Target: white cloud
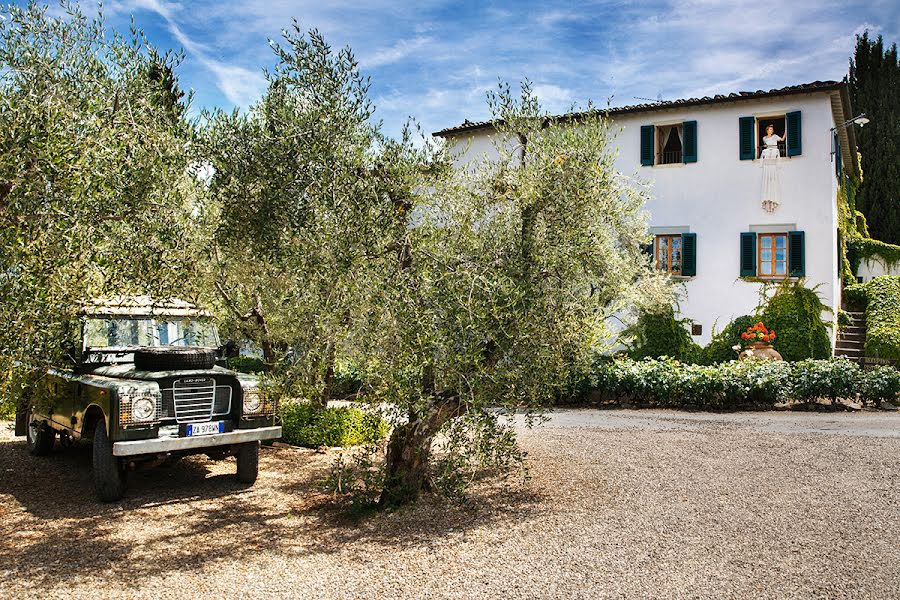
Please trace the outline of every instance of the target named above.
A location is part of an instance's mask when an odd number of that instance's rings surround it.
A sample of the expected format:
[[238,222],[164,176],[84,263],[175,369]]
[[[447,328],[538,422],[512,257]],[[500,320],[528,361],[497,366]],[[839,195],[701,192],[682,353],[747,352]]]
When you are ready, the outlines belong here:
[[193,40],[176,22],[177,15],[181,8],[179,5],[161,0],[130,0],[115,4],[113,10],[123,12],[129,10],[142,9],[156,13],[164,20],[170,33],[183,47],[190,57],[194,58],[215,76],[218,88],[233,105],[245,107],[258,100],[268,85],[261,68],[253,70],[213,58],[208,46]]
[[573,102],[575,98],[573,91],[553,84],[539,84],[533,86],[532,91],[541,103],[542,106],[552,111],[558,111],[566,109]]
[[391,47],[379,50],[368,56],[364,56],[358,60],[363,67],[369,68],[373,68],[395,63],[407,57],[426,46],[432,41],[430,37],[418,36],[412,39],[399,41]]
[[259,70],[251,70],[240,66],[224,63],[210,59],[204,59],[203,63],[216,77],[218,86],[232,104],[241,107],[249,106],[258,100],[264,92],[267,86],[267,81],[264,75]]

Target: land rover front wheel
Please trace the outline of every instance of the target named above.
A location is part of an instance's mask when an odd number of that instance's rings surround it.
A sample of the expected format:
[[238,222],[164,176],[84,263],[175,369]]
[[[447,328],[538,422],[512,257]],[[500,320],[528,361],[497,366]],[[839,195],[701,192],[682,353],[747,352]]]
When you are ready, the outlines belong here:
[[113,455],[112,444],[107,434],[105,421],[101,419],[96,426],[93,437],[93,479],[95,491],[100,499],[105,502],[111,502],[121,499],[125,490],[125,471],[120,460]]
[[259,443],[255,441],[254,442],[246,443],[240,445],[236,453],[237,471],[237,478],[241,483],[252,484],[256,481],[258,474]]
[[29,419],[26,434],[27,445],[30,453],[36,456],[41,456],[49,454],[53,448],[55,435],[55,431],[44,423],[33,419],[33,417]]

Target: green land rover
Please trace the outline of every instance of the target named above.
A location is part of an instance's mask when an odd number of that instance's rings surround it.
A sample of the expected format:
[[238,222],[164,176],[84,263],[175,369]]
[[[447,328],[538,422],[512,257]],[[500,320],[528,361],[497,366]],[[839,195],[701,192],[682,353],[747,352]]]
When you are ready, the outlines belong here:
[[155,465],[187,455],[202,453],[216,459],[236,456],[238,481],[252,484],[258,476],[259,441],[281,437],[281,428],[276,425],[276,405],[258,389],[256,377],[219,367],[219,337],[209,314],[191,304],[175,300],[155,302],[143,296],[89,302],[80,317],[81,345],[68,348],[66,365],[50,369],[31,389],[27,412],[17,415],[17,434],[26,436],[30,453],[43,456],[51,451],[57,438],[65,445],[82,439],[93,441],[93,483],[100,499],[113,502],[124,495],[127,472],[136,468]]

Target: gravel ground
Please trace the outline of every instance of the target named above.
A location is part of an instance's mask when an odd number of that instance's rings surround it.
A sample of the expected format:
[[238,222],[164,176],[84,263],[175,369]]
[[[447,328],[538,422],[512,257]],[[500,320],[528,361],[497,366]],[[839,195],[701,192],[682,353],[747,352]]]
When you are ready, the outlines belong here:
[[711,415],[657,411],[567,411],[560,411],[546,426],[523,432],[520,440],[529,453],[532,478],[528,484],[509,489],[483,482],[476,489],[477,510],[466,511],[432,499],[412,508],[351,523],[341,517],[317,486],[335,454],[287,449],[263,449],[260,480],[250,489],[233,482],[234,463],[191,458],[176,466],[135,473],[126,501],[101,506],[91,498],[88,450],[59,450],[46,459],[28,456],[23,440],[0,431],[0,597],[430,598],[769,597],[822,598],[900,598],[900,437],[900,413]]

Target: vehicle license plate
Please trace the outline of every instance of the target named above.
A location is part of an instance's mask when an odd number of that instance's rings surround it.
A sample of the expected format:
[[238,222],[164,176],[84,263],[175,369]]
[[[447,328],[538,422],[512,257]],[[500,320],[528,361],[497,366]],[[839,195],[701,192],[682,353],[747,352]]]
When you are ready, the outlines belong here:
[[198,436],[222,433],[224,432],[224,421],[217,421],[219,422],[214,422],[190,424],[187,425],[186,434],[188,436]]

